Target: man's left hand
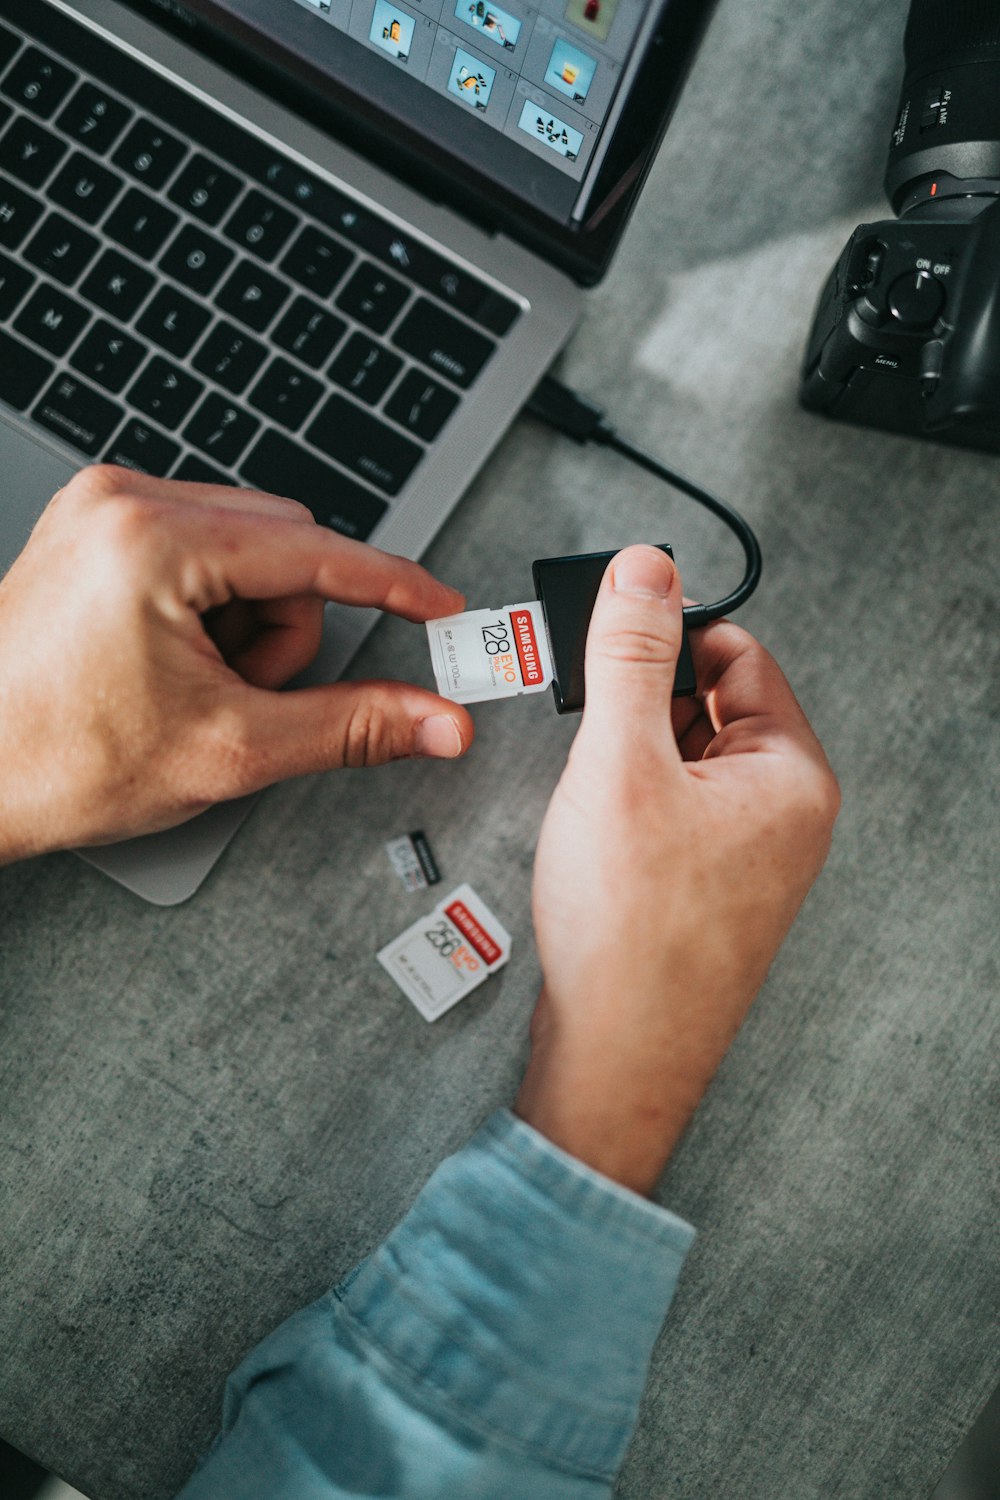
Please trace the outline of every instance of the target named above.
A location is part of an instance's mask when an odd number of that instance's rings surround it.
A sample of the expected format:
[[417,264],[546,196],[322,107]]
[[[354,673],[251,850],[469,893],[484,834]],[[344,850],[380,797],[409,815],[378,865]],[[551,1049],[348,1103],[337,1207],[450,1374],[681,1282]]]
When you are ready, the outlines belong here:
[[219,486],[171,483],[110,466],[85,469],[52,500],[0,589],[0,862],[59,848],[101,843],[178,824],[212,804],[258,790],[285,777],[418,755],[453,757],[465,752],[474,734],[468,712],[424,689],[399,682],[346,682],[281,693],[276,690],[311,663],[320,643],[324,600],[376,608],[416,621],[457,612],[465,600],[414,563],[332,533],[295,501]]

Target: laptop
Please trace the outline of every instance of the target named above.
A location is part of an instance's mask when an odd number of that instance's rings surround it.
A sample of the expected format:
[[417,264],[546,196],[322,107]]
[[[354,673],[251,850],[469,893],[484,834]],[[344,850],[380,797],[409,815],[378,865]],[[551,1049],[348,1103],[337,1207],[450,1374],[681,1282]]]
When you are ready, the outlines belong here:
[[[0,520],[0,574],[13,562],[47,500],[85,462],[110,461],[160,476],[249,485],[304,501],[323,525],[416,559],[424,550],[575,327],[587,288],[605,272],[670,116],[715,0],[275,0],[0,0],[0,443],[6,490]],[[193,894],[253,803],[250,798],[216,807],[184,827],[82,854],[145,900],[171,905]],[[330,606],[313,680],[340,676],[379,616]]]

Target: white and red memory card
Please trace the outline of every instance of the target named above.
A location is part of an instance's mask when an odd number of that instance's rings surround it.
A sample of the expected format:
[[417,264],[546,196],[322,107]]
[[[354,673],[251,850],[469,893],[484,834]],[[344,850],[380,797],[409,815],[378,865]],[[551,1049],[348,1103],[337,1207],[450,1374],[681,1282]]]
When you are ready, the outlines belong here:
[[444,898],[429,915],[422,917],[377,953],[378,960],[426,1020],[433,1022],[504,965],[511,955],[511,936],[468,884],[462,884]]
[[463,703],[486,701],[540,691],[552,684],[553,670],[541,602],[536,600],[521,604],[473,611],[428,621],[426,626],[438,692],[453,701]]

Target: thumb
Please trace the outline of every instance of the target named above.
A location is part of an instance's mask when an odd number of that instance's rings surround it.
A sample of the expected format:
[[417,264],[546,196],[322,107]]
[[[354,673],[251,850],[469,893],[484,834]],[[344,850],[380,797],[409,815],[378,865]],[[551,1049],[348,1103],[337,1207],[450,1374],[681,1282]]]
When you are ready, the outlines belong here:
[[362,681],[310,687],[283,693],[249,687],[239,698],[240,735],[249,752],[237,760],[237,774],[248,783],[226,795],[235,796],[289,777],[343,767],[375,766],[396,759],[421,756],[449,759],[463,755],[473,740],[472,718],[464,708],[416,686],[393,681]]
[[645,545],[630,547],[616,555],[606,570],[590,622],[585,659],[586,700],[581,730],[616,749],[635,743],[637,738],[655,737],[657,748],[676,747],[671,727],[671,697],[682,636],[682,593],[679,576],[671,559],[657,547]]

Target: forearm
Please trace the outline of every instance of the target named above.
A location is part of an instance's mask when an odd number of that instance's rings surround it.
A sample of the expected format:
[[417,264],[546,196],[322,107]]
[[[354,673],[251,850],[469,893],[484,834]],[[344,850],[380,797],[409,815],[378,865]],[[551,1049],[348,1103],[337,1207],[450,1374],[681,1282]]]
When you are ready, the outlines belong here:
[[218,1500],[235,1494],[332,1500],[375,1492],[390,1500],[441,1500],[462,1494],[517,1495],[519,1500],[593,1500],[608,1495],[634,1425],[650,1355],[693,1232],[685,1223],[575,1163],[508,1113],[494,1116],[465,1149],[443,1164],[400,1225],[346,1287],[290,1320],[250,1356],[229,1384],[222,1437],[183,1493],[183,1500]]

